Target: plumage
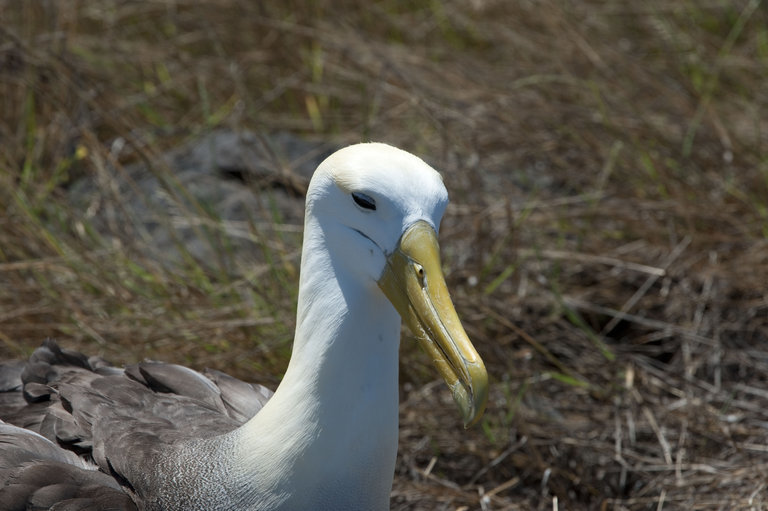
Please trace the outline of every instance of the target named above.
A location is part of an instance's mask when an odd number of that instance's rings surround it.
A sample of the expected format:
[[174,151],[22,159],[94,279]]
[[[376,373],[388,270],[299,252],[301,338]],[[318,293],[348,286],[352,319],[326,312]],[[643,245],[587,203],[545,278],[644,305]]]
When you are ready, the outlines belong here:
[[150,361],[120,368],[45,341],[26,362],[0,363],[0,434],[0,501],[10,509],[80,509],[213,510],[388,509],[397,445],[397,362],[401,317],[408,325],[450,387],[467,425],[481,416],[487,395],[487,376],[453,309],[440,268],[436,234],[448,198],[439,174],[416,156],[383,144],[357,144],[334,153],[318,167],[308,190],[294,349],[287,372],[275,393],[216,371],[200,373],[178,365]]

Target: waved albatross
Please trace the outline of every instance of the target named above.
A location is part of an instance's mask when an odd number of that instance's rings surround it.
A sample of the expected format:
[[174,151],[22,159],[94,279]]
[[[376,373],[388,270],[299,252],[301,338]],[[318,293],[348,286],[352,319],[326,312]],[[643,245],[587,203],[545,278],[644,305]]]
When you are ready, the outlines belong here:
[[289,366],[275,394],[260,386],[249,384],[215,371],[198,372],[176,365],[148,361],[121,369],[46,341],[26,362],[5,362],[0,369],[0,448],[0,500],[3,509],[68,509],[217,510],[388,510],[398,442],[398,355],[401,319],[407,324],[450,387],[467,427],[483,413],[487,396],[487,376],[484,365],[466,335],[451,302],[441,270],[436,233],[449,197],[438,173],[416,156],[382,143],[366,143],[343,148],[326,159],[315,172],[308,188],[295,339]]

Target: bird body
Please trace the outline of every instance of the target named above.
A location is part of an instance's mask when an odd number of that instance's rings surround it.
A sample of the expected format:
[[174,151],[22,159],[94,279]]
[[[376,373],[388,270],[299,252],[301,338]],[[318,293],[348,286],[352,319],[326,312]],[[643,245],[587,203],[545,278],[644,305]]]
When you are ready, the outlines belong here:
[[[288,369],[274,395],[260,386],[245,383],[214,371],[204,375],[176,365],[146,362],[120,369],[46,342],[24,366],[15,363],[0,367],[1,389],[0,418],[28,429],[0,423],[0,502],[17,502],[20,510],[36,499],[37,503],[65,502],[74,506],[65,509],[106,508],[156,510],[216,510],[388,509],[398,441],[398,357],[401,317],[409,325],[451,388],[467,423],[475,421],[485,406],[487,375],[453,310],[439,265],[435,235],[448,199],[439,174],[416,156],[383,144],[357,144],[334,153],[319,166],[308,188],[294,346]],[[94,462],[84,461],[72,453],[78,452]]]

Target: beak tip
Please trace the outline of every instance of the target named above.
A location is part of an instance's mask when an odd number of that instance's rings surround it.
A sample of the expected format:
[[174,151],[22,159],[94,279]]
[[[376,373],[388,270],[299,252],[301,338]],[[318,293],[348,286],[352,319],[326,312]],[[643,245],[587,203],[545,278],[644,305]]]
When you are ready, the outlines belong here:
[[468,429],[478,423],[483,414],[484,410],[484,405],[482,409],[474,409],[474,407],[462,413],[463,423],[464,429]]
[[472,427],[480,420],[486,408],[488,395],[488,381],[487,373],[484,366],[474,368],[471,372],[471,379],[468,386],[459,385],[453,389],[454,398],[461,412],[465,430]]

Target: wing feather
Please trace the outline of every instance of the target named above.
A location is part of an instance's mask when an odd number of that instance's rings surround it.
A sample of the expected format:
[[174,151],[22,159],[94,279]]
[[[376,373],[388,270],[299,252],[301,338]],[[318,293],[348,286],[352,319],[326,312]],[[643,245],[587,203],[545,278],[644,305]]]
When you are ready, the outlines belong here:
[[99,357],[87,357],[77,352],[60,348],[53,340],[46,340],[26,362],[13,361],[0,364],[0,418],[8,423],[0,422],[0,502],[8,503],[8,509],[136,509],[131,497],[151,492],[152,477],[147,475],[147,466],[157,466],[179,445],[186,441],[218,435],[232,430],[256,414],[273,394],[265,387],[244,382],[218,371],[210,370],[200,373],[178,365],[147,361],[123,369],[112,366]]

